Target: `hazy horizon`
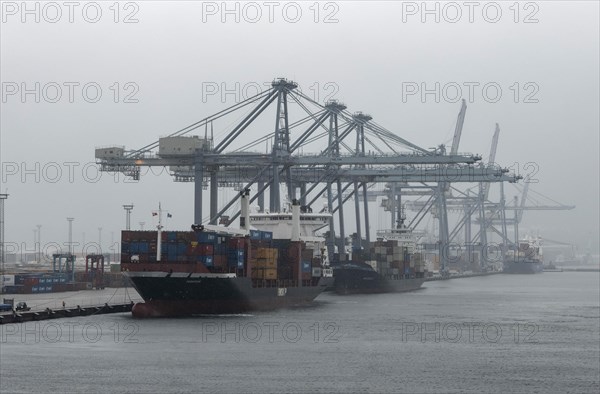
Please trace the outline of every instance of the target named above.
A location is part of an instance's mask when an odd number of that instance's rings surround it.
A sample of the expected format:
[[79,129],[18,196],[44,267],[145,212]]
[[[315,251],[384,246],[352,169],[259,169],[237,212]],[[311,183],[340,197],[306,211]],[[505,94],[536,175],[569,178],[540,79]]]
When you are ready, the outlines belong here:
[[[67,217],[73,217],[73,241],[97,241],[100,226],[104,245],[117,240],[126,220],[122,205],[133,203],[132,228],[155,226],[152,214],[160,202],[172,215],[167,228],[187,231],[193,220],[193,183],[175,183],[163,168],[154,168],[137,183],[95,171],[94,149],[99,146],[120,145],[137,149],[235,103],[279,76],[296,81],[304,93],[320,102],[333,98],[344,102],[350,111],[362,111],[401,137],[426,149],[451,142],[461,97],[468,105],[459,151],[481,154],[486,162],[496,122],[501,128],[496,163],[535,178],[530,190],[576,208],[569,211],[527,211],[520,232],[534,231],[545,238],[576,245],[579,253],[599,251],[599,31],[597,2],[531,2],[516,10],[508,3],[497,3],[500,13],[487,2],[478,3],[469,20],[469,8],[460,7],[461,17],[446,3],[429,2],[433,13],[424,13],[419,2],[335,2],[322,3],[280,2],[272,11],[263,3],[228,3],[230,13],[223,11],[221,2],[120,2],[118,10],[107,3],[98,3],[99,11],[87,1],[71,9],[57,2],[59,8],[31,1],[28,14],[19,2],[2,2],[0,78],[2,82],[0,153],[1,170],[0,193],[10,194],[5,203],[5,242],[32,243],[35,227],[41,224],[42,242],[67,242]],[[372,233],[388,225],[390,217],[373,202],[370,209]],[[220,207],[235,195],[234,190],[222,190],[219,197]],[[508,202],[520,192],[508,184],[505,189]],[[251,142],[257,135],[245,132],[239,142]],[[421,88],[435,89],[440,93],[421,95]],[[221,136],[230,124],[222,124],[214,133]],[[267,115],[269,130],[273,129],[273,110]],[[350,218],[354,213],[351,200],[345,213]],[[493,185],[491,195],[497,195],[498,185]],[[204,213],[208,214],[208,191]]]

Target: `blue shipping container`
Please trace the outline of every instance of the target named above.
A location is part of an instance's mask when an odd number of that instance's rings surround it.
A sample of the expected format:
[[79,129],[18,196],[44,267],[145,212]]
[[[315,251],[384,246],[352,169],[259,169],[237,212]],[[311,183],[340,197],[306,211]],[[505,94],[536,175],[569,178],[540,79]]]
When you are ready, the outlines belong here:
[[198,233],[197,234],[197,241],[200,243],[216,243],[217,239],[217,237],[215,233],[204,232],[200,232]]
[[149,251],[149,243],[145,242],[140,242],[138,245],[138,252],[144,254],[148,253]]
[[198,256],[198,260],[206,266],[208,267],[212,267],[213,265],[213,256]]
[[239,268],[243,268],[245,255],[243,250],[240,250],[236,251],[230,251],[228,254],[228,266],[232,267],[236,266]]
[[272,232],[265,231],[261,231],[261,239],[266,240],[272,240],[273,236]]
[[250,239],[256,240],[260,240],[261,238],[261,231],[257,230],[250,230]]
[[175,241],[177,239],[177,235],[175,231],[171,231],[167,232],[167,240],[170,241]]
[[310,261],[302,261],[302,272],[312,272],[312,266]]

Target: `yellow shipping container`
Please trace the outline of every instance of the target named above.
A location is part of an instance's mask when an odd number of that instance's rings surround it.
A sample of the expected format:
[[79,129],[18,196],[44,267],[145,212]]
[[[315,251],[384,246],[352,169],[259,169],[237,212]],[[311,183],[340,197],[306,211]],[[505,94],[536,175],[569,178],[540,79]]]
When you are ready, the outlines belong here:
[[266,248],[257,248],[255,252],[253,257],[257,258],[258,259],[262,259],[267,258],[267,252]]
[[264,273],[264,279],[277,279],[277,270],[275,269],[266,269]]
[[277,268],[277,262],[276,260],[268,259],[251,259],[251,262],[252,266],[262,268]]
[[254,279],[277,279],[277,269],[269,268],[263,268],[257,267],[252,270],[251,277]]

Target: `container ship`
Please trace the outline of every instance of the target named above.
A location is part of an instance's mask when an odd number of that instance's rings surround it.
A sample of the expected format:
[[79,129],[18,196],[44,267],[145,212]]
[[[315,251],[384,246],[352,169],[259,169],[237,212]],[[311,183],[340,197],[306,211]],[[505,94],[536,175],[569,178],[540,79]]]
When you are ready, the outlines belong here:
[[332,272],[318,250],[311,249],[310,245],[300,239],[300,206],[295,203],[290,214],[293,223],[290,238],[274,237],[273,233],[250,228],[248,189],[240,193],[242,210],[239,230],[226,227],[193,225],[191,231],[162,231],[160,208],[158,231],[122,231],[122,244],[121,269],[145,301],[132,306],[133,317],[169,317],[205,314],[231,314],[309,304],[333,282]]
[[362,261],[354,256],[352,260],[346,261],[334,261],[332,265],[335,280],[333,290],[339,294],[400,292],[411,291],[419,289],[425,281],[424,268],[424,262],[421,254],[417,252],[417,234],[404,224],[405,217],[402,212],[397,228],[379,231],[377,232],[378,240],[370,245],[369,256],[375,259]]
[[505,256],[503,264],[503,272],[511,274],[528,274],[543,273],[543,257],[541,245],[541,238],[537,237],[529,237],[520,241],[516,250],[508,250]]

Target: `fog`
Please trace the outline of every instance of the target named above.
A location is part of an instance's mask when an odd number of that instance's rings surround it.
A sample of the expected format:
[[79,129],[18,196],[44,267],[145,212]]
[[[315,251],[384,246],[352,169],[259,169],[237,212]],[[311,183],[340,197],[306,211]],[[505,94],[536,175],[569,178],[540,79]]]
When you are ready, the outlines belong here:
[[[569,211],[526,211],[521,232],[535,231],[543,237],[577,245],[579,251],[598,253],[599,225],[599,31],[597,2],[564,2],[506,3],[481,3],[472,10],[462,3],[427,3],[433,13],[425,13],[420,2],[339,2],[318,3],[277,3],[273,9],[265,3],[177,2],[81,3],[71,9],[62,3],[31,3],[3,2],[1,32],[1,192],[10,194],[5,203],[5,242],[33,242],[33,230],[41,224],[42,243],[67,241],[67,217],[74,217],[73,232],[75,241],[98,241],[98,227],[102,228],[102,242],[117,241],[126,221],[122,204],[133,203],[132,222],[137,229],[141,220],[150,228],[159,201],[172,216],[167,228],[187,230],[193,219],[193,184],[174,183],[165,169],[155,168],[137,183],[106,173],[97,175],[94,165],[94,147],[111,145],[139,148],[231,105],[279,76],[296,81],[304,93],[320,102],[334,98],[345,103],[350,111],[363,111],[395,134],[424,148],[451,143],[461,98],[466,99],[468,107],[459,151],[481,154],[487,160],[496,122],[502,128],[495,162],[534,179],[530,189],[577,209]],[[372,232],[390,221],[372,204]],[[225,204],[235,193],[223,190],[218,204]],[[244,133],[239,143],[255,140],[257,134]],[[506,186],[507,200],[520,193],[511,186]]]

